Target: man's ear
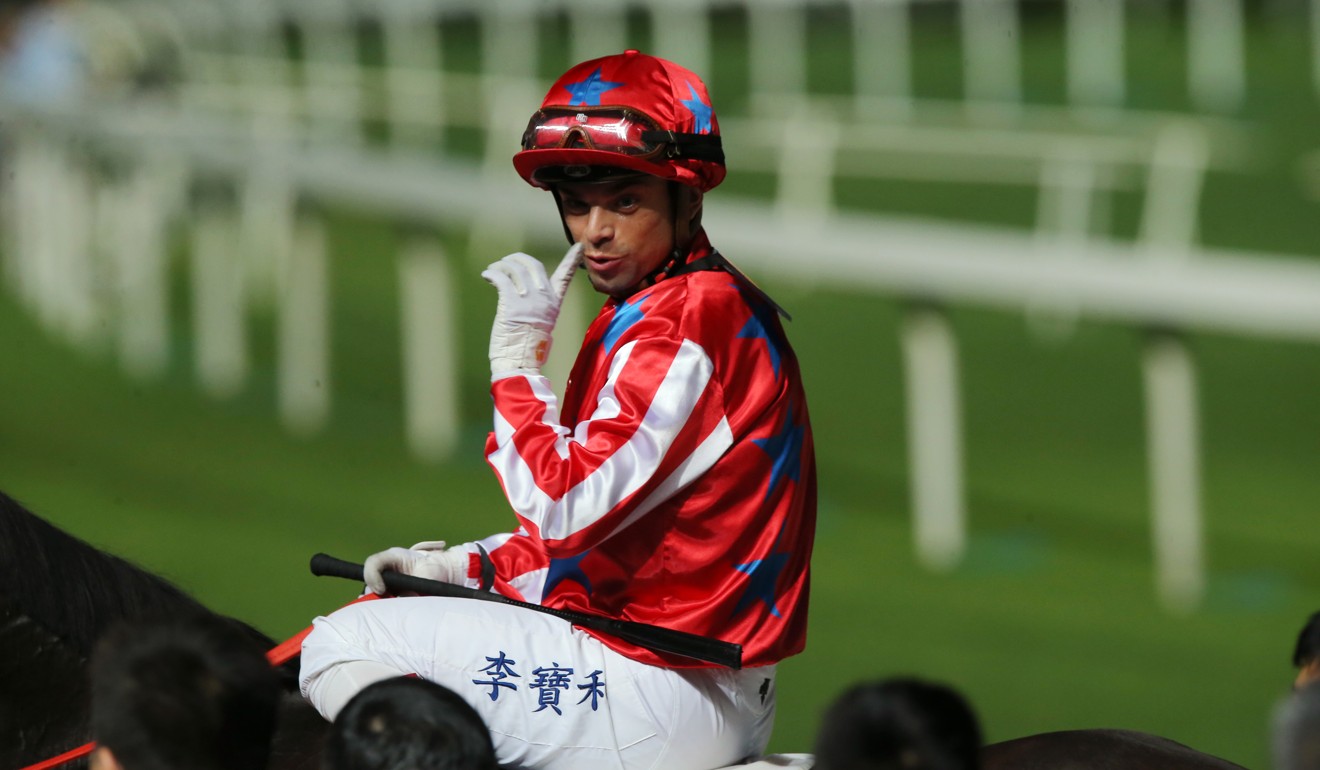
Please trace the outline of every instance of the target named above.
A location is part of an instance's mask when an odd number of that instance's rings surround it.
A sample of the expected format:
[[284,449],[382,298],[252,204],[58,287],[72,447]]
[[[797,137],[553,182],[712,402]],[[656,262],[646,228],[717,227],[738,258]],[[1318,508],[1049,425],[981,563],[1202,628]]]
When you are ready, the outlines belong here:
[[108,747],[99,746],[93,750],[90,756],[89,766],[90,770],[124,770]]

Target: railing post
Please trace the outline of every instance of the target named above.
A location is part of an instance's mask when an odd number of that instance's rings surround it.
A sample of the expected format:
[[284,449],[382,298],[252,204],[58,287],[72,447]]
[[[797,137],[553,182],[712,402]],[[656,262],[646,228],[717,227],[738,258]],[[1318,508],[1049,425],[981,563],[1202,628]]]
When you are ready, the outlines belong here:
[[139,380],[159,375],[168,363],[170,319],[168,311],[166,209],[164,184],[168,172],[159,160],[135,167],[120,202],[122,206],[115,252],[118,328],[118,349],[121,365],[127,374]]
[[[1157,588],[1161,599],[1170,610],[1181,612],[1193,610],[1201,602],[1205,588],[1199,455],[1198,404],[1195,365],[1183,339],[1172,332],[1158,332],[1147,337],[1143,354],[1152,529]],[[1153,150],[1140,238],[1151,260],[1187,260],[1190,247],[1195,240],[1201,188],[1208,149],[1203,132],[1193,123],[1173,123],[1161,130]]]
[[1124,21],[1124,0],[1068,0],[1066,8],[1066,47],[1069,100],[1075,104],[1119,107],[1125,99]]
[[1020,45],[1021,35],[1015,0],[960,0],[962,37],[964,48],[964,95],[968,102],[968,109],[976,116],[993,119],[1000,117],[1007,111],[1017,111],[1021,97],[1021,66]]
[[823,110],[811,111],[804,106],[786,118],[783,123],[776,182],[777,186],[775,205],[781,217],[797,220],[820,221],[832,214],[834,209],[833,183],[839,134],[839,128],[833,116]]
[[1204,110],[1226,112],[1237,109],[1244,99],[1246,86],[1244,30],[1242,0],[1187,0],[1188,66],[1189,86],[1193,103]]
[[711,37],[707,3],[688,0],[650,0],[653,33],[652,37],[655,54],[676,62],[708,80],[711,76],[711,62],[710,53]]
[[928,568],[943,571],[952,569],[960,562],[966,549],[966,520],[957,349],[951,323],[941,309],[925,305],[912,305],[904,310],[901,332],[907,399],[907,422],[914,542],[919,560]]
[[874,117],[876,113],[908,118],[912,110],[912,80],[910,28],[910,0],[851,0],[854,60],[854,95],[857,116]]
[[437,21],[429,15],[419,18],[395,10],[396,6],[387,2],[379,6],[384,50],[384,79],[391,146],[395,147],[438,142],[442,135],[441,129],[446,123],[445,71],[442,65],[442,36]]
[[750,100],[753,106],[762,111],[770,109],[765,101],[766,97],[802,97],[806,91],[806,57],[807,53],[806,26],[803,9],[799,7],[780,3],[752,1],[747,4],[749,50]]
[[1201,509],[1197,386],[1194,365],[1184,340],[1176,335],[1158,332],[1148,336],[1143,352],[1143,362],[1149,471],[1151,475],[1152,533],[1158,594],[1166,607],[1178,613],[1195,609],[1201,603],[1205,589],[1204,540]]
[[244,386],[249,370],[246,324],[247,305],[242,254],[235,252],[237,228],[231,207],[210,193],[199,200],[193,218],[193,240],[191,254],[192,311],[196,373],[203,390],[214,398],[227,398],[236,395]]
[[320,430],[328,418],[331,396],[329,357],[329,262],[323,224],[310,216],[304,216],[297,224],[292,252],[279,301],[277,339],[278,356],[277,381],[279,410],[284,427],[296,434],[310,435]]
[[611,0],[581,0],[567,5],[566,11],[569,17],[571,33],[570,38],[571,58],[574,63],[588,60],[625,50],[628,46],[628,27],[624,4]]
[[460,430],[459,398],[459,327],[455,311],[457,294],[454,290],[449,260],[435,236],[415,237],[406,244],[398,262],[399,278],[405,426],[409,447],[415,457],[426,462],[439,462],[449,458]]
[[[358,62],[358,48],[354,13],[346,0],[318,0],[301,9],[303,40],[305,99],[308,106],[308,132],[312,137],[330,141],[361,143],[364,138],[363,131],[364,99],[362,91],[363,74]],[[344,115],[342,123],[330,117]],[[350,73],[346,81],[339,73]]]

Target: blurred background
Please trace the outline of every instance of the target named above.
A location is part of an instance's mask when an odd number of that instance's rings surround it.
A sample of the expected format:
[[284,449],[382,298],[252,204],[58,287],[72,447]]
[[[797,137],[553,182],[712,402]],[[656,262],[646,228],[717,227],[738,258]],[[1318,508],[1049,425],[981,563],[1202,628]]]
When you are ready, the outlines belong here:
[[[953,683],[974,702],[990,740],[1076,727],[1124,727],[1157,733],[1253,768],[1266,768],[1269,711],[1290,684],[1294,635],[1320,603],[1320,260],[1320,3],[1315,0],[511,0],[284,0],[4,0],[0,106],[0,488],[70,533],[176,581],[209,605],[284,638],[352,597],[355,586],[307,574],[306,559],[319,550],[358,561],[379,548],[435,538],[462,542],[515,526],[481,449],[490,419],[486,342],[495,295],[478,275],[484,265],[515,249],[556,261],[566,246],[551,198],[522,184],[508,161],[549,83],[572,62],[633,47],[677,61],[706,77],[725,139],[730,176],[706,201],[711,240],[787,307],[812,404],[821,492],[808,651],[784,664],[774,751],[808,751],[824,704],[852,681],[909,673]],[[560,383],[598,299],[583,282],[571,293],[548,371]]]

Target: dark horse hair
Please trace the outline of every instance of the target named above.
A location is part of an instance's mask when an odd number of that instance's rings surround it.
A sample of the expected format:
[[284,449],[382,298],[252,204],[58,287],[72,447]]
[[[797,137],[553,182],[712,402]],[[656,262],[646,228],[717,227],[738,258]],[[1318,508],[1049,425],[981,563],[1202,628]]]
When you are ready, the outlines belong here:
[[[181,613],[214,614],[174,585],[118,557],[106,553],[40,519],[4,493],[0,491],[0,595],[19,602],[31,620],[51,632],[77,656],[86,659],[108,627],[118,620],[167,616]],[[276,642],[249,626],[230,620],[246,629],[245,633],[269,648]]]
[[[106,553],[44,521],[0,491],[0,683],[0,768],[18,768],[46,759],[90,741],[88,663],[97,641],[114,625],[181,615],[211,614],[266,650],[275,642],[246,623],[214,613],[169,582],[115,556]],[[285,697],[281,710],[281,726],[272,755],[272,767],[315,767],[315,760],[301,756],[311,750],[318,754],[325,723],[295,694]],[[281,670],[281,682],[289,689],[296,671],[296,662]]]

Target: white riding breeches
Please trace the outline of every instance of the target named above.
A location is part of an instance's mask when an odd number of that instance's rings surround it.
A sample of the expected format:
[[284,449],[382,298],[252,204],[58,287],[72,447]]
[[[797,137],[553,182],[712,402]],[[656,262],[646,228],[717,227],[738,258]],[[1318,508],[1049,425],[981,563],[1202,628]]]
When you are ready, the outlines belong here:
[[562,619],[523,608],[467,599],[432,597],[402,597],[356,603],[314,621],[314,629],[303,643],[300,680],[303,696],[330,719],[356,690],[389,675],[415,674],[451,688],[475,707],[491,731],[500,764],[532,769],[709,770],[762,754],[770,738],[775,705],[775,666],[735,671],[721,668],[669,669],[642,664],[618,654]]

